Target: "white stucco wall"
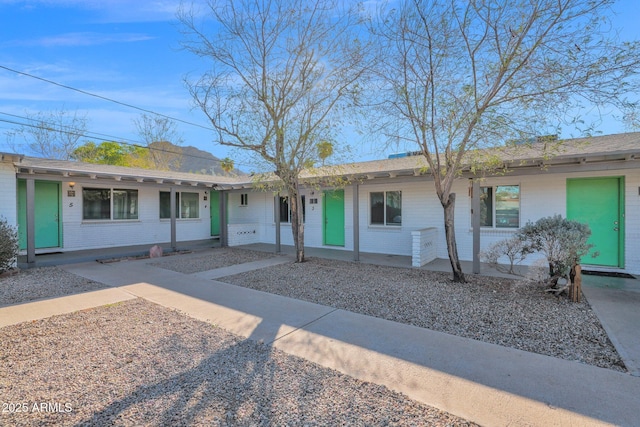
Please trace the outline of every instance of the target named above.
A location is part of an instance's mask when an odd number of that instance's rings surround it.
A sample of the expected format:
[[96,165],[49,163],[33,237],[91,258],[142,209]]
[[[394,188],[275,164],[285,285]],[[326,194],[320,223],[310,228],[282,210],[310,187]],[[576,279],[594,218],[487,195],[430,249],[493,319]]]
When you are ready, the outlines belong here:
[[[69,197],[67,192],[70,188],[67,182],[62,182],[63,250],[75,250],[169,242],[171,238],[170,219],[160,219],[159,193],[169,189],[157,187],[138,187],[133,184],[116,184],[111,186],[90,183],[86,184],[76,183],[75,188],[75,197]],[[98,188],[138,189],[138,220],[83,220],[82,201],[82,187]],[[204,190],[182,187],[177,191],[194,192],[199,194],[199,219],[176,219],[176,238],[177,242],[184,241],[206,239],[210,237],[210,217],[209,202],[204,200]]]
[[0,216],[6,219],[9,225],[17,227],[17,187],[15,169],[13,163],[0,161]]
[[[377,183],[366,181],[359,186],[360,251],[412,256],[412,241],[411,232],[428,227],[435,227],[437,231],[437,258],[448,258],[443,222],[443,209],[436,195],[432,182],[423,177],[412,181],[405,181]],[[625,177],[625,268],[620,271],[640,275],[640,251],[637,243],[640,239],[640,170],[629,169],[593,172],[557,173],[547,173],[525,176],[488,178],[482,182],[481,186],[520,185],[520,224],[557,214],[566,216],[566,178],[609,177]],[[262,225],[260,240],[266,243],[275,243],[275,226],[273,220],[273,193],[250,193],[250,206],[236,209],[230,206],[230,221],[258,222]],[[460,179],[454,185],[453,191],[457,194],[456,203],[455,228],[460,259],[470,262],[473,258],[473,238],[471,224],[471,199],[469,194],[470,182],[466,179]],[[402,226],[386,226],[370,225],[370,214],[369,201],[371,192],[402,190]],[[304,193],[307,198],[305,232],[305,246],[310,247],[323,247],[322,224],[322,191],[307,189]],[[351,185],[345,188],[345,247],[336,249],[353,250],[353,190]],[[510,237],[517,229],[483,228],[481,232],[481,250],[493,243]],[[282,223],[281,244],[293,245],[290,226]],[[531,255],[524,264],[530,264],[540,256]],[[309,205],[311,197],[320,199],[318,205]]]

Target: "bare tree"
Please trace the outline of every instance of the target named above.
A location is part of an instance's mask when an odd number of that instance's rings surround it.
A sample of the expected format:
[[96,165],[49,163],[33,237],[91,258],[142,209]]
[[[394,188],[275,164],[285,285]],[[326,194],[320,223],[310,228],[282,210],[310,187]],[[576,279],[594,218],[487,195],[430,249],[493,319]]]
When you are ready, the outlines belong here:
[[139,136],[146,143],[150,157],[156,169],[165,170],[179,170],[183,159],[182,150],[179,146],[184,142],[182,136],[178,131],[176,123],[167,117],[142,113],[139,118],[133,120],[135,126]]
[[230,0],[208,3],[209,21],[208,27],[193,11],[182,11],[179,16],[188,37],[185,48],[211,62],[211,70],[195,82],[189,83],[189,88],[197,106],[206,114],[217,134],[217,140],[221,144],[249,150],[274,167],[276,176],[282,181],[282,190],[287,194],[291,211],[291,221],[298,262],[304,262],[304,229],[301,206],[300,171],[318,158],[317,143],[323,140],[333,140],[332,136],[344,116],[344,107],[356,90],[356,83],[366,68],[361,52],[362,46],[356,30],[360,20],[357,11],[349,9],[350,3],[336,0]]
[[24,143],[30,154],[46,158],[68,160],[72,158],[72,154],[78,146],[80,140],[86,133],[88,122],[86,114],[80,115],[77,111],[73,112],[63,109],[47,112],[25,113],[29,122],[7,133],[8,144],[15,151],[22,151],[19,147]]
[[519,0],[500,2],[488,0],[448,1],[405,0],[394,4],[394,9],[382,12],[381,19],[372,21],[373,34],[381,49],[376,97],[383,106],[379,122],[385,124],[380,129],[392,138],[417,144],[425,158],[443,209],[447,247],[455,282],[465,282],[456,245],[454,222],[455,194],[451,188],[475,150],[504,144],[540,133],[556,133],[560,126],[572,122],[583,110],[584,105],[614,105],[625,112],[634,111],[637,105],[626,98],[637,92],[638,84],[636,78],[640,63],[640,47],[637,41],[622,44],[610,29],[606,17],[612,0]]

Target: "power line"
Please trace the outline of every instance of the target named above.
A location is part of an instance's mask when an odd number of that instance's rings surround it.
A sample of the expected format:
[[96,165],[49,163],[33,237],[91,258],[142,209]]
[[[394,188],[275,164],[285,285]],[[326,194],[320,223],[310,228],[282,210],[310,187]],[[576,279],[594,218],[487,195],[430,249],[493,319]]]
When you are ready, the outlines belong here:
[[24,72],[0,65],[0,68],[17,74],[32,78],[70,90],[86,95],[104,100],[130,108],[155,115],[186,124],[208,130],[213,130],[212,128],[177,118],[172,117],[161,113],[159,113],[123,102],[119,101],[100,95],[66,85],[50,80]]
[[[151,147],[140,142],[124,142],[133,140],[104,134],[87,132],[70,126],[51,123],[46,121],[3,112],[0,111],[0,114],[15,118],[39,123],[34,124],[5,119],[0,118],[0,122],[21,126],[39,129],[52,130],[71,135],[93,139],[104,142],[116,142],[123,145],[164,153],[178,155],[210,161],[216,162],[221,164],[223,160],[216,158],[213,159],[193,154],[189,154],[156,147]],[[236,165],[250,167],[249,165],[236,163]]]
[[[48,83],[89,96],[104,100],[133,109],[166,118],[175,121],[207,130],[213,130],[212,128],[198,124],[139,107],[126,103],[66,85],[28,73],[13,69],[0,64],[0,68],[14,73],[28,77]],[[81,136],[97,139],[101,141],[107,142],[112,140],[116,140],[125,145],[134,146],[175,154],[180,154],[174,152],[132,143],[122,142],[127,140],[127,138],[120,138],[102,134],[110,138],[108,139],[82,134]],[[212,160],[201,156],[182,154],[189,157],[207,160]],[[2,114],[29,120],[33,119],[0,112]],[[250,167],[249,165],[243,164],[237,164],[243,166]],[[221,160],[214,160],[220,163]],[[20,123],[13,123],[20,125]],[[0,120],[6,122],[6,120]],[[26,125],[32,127],[32,125]]]

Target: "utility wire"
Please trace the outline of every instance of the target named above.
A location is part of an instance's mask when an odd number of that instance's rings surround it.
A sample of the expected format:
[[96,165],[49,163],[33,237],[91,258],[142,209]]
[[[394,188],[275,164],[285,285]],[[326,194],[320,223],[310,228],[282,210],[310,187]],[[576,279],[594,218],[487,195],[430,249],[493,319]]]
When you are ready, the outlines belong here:
[[[70,90],[89,96],[97,98],[140,111],[166,118],[175,121],[207,130],[213,130],[212,128],[195,123],[176,118],[150,110],[142,108],[83,90],[66,85],[47,79],[24,72],[2,65],[0,65],[0,69],[2,69],[64,88]],[[80,134],[72,132],[66,133],[97,139],[106,142],[114,140],[126,145],[164,152],[173,154],[182,154],[175,152],[137,144],[124,142],[127,138],[119,138],[106,135],[109,139],[88,135],[84,133]],[[18,116],[7,113],[0,112],[0,114],[4,114],[10,116],[33,121],[36,120],[26,117]],[[212,160],[201,156],[185,154],[181,155],[206,160]],[[0,120],[4,122],[32,127],[39,127],[22,123],[10,122],[4,120]],[[249,166],[242,164],[237,164],[241,166]],[[220,163],[222,160],[214,160]]]
[[32,78],[51,84],[70,90],[86,95],[104,100],[141,111],[193,126],[208,130],[213,130],[212,128],[202,125],[176,118],[139,107],[103,96],[79,89],[50,80],[17,70],[1,65],[0,64],[0,69],[2,69],[21,75]]
[[[0,122],[21,126],[39,129],[53,130],[67,134],[77,136],[93,139],[104,142],[116,142],[123,145],[164,153],[178,155],[210,161],[216,162],[220,164],[224,161],[221,159],[214,159],[196,155],[179,152],[161,148],[147,146],[142,142],[124,142],[131,139],[125,139],[109,135],[97,133],[91,133],[79,130],[65,125],[55,124],[41,120],[17,115],[3,112],[0,111],[0,114],[20,119],[39,122],[37,124],[33,124],[0,118]],[[236,163],[236,165],[249,167],[249,165]],[[65,128],[70,130],[64,130],[60,128]]]

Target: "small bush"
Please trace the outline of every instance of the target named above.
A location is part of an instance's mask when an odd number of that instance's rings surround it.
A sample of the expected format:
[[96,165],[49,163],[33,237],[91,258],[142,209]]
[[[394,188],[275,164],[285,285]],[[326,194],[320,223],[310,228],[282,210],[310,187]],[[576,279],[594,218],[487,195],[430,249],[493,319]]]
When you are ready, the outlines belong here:
[[[480,252],[480,257],[494,268],[499,271],[505,272],[511,274],[517,274],[514,270],[514,266],[523,261],[530,252],[529,248],[522,239],[515,236],[514,237],[497,242],[491,245],[484,250]],[[499,259],[505,255],[509,261],[509,266],[507,270],[498,263]]]
[[[581,258],[586,255],[594,245],[586,243],[591,235],[591,231],[588,225],[576,221],[563,218],[559,215],[542,218],[534,223],[529,222],[518,231],[516,237],[525,242],[526,249],[530,252],[540,252],[547,258],[550,277],[556,282],[559,277],[568,277],[570,269],[580,263]],[[594,257],[599,254],[595,253]]]
[[18,236],[16,228],[9,225],[6,219],[0,217],[0,274],[12,268],[15,264],[19,250],[19,245]]

